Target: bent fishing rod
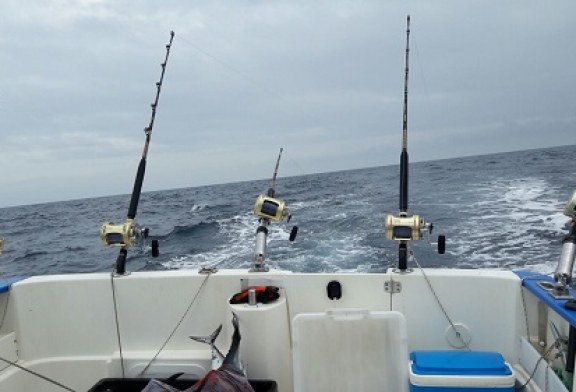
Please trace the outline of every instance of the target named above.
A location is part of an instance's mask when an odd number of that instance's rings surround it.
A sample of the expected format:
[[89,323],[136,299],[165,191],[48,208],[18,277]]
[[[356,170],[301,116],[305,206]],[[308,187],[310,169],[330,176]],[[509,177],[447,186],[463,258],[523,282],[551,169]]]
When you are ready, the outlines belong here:
[[[400,158],[399,215],[387,214],[385,225],[386,229],[386,238],[399,242],[398,253],[399,258],[398,265],[398,270],[405,273],[408,269],[408,242],[412,240],[418,240],[422,239],[422,229],[429,228],[429,236],[432,232],[433,224],[428,224],[418,215],[408,215],[408,187],[409,169],[408,144],[407,140],[408,132],[408,91],[409,69],[409,55],[410,49],[409,45],[410,33],[410,17],[408,14],[407,19],[406,40],[405,61],[404,84],[403,119],[402,146]],[[445,236],[438,236],[438,253],[443,254],[445,250]]]
[[[166,53],[164,61],[161,65],[161,75],[159,80],[156,84],[156,93],[154,102],[151,105],[151,115],[149,123],[144,129],[145,137],[145,142],[141,159],[139,163],[128,210],[126,221],[122,224],[107,223],[102,226],[101,233],[101,238],[104,244],[119,246],[120,250],[116,263],[116,274],[120,276],[126,274],[125,266],[127,255],[127,249],[139,238],[148,238],[148,229],[144,228],[140,229],[134,221],[136,216],[141,194],[147,161],[147,157],[160,96],[167,64],[173,40],[175,34],[172,30],[170,33],[170,40],[166,47]],[[152,240],[152,257],[158,256],[158,240]]]

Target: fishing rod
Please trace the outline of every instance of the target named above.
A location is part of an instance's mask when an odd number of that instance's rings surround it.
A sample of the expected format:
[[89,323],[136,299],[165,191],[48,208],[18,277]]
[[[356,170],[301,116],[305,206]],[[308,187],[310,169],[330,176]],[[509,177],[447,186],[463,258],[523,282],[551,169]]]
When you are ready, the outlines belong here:
[[[140,228],[136,225],[135,220],[140,199],[146,167],[148,151],[158,106],[159,99],[168,60],[174,36],[174,32],[170,31],[170,40],[166,47],[166,53],[164,61],[161,65],[161,75],[159,80],[156,84],[156,94],[154,102],[151,105],[151,115],[149,125],[144,128],[145,138],[145,142],[141,159],[139,163],[128,210],[126,222],[119,224],[114,224],[110,222],[103,225],[101,231],[101,238],[105,245],[112,245],[121,247],[116,263],[116,274],[120,276],[126,274],[125,266],[127,255],[127,249],[134,244],[137,239],[142,238],[147,238],[149,232],[148,228]],[[152,240],[152,257],[158,257],[158,240]]]
[[403,124],[402,149],[400,159],[400,181],[399,204],[400,214],[406,214],[408,209],[408,167],[409,160],[407,148],[407,135],[408,129],[407,125],[408,121],[408,89],[409,67],[409,47],[410,25],[410,17],[408,14],[407,20],[405,63],[404,90],[403,115]]
[[270,188],[269,188],[267,193],[269,197],[274,197],[275,193],[276,179],[278,171],[280,161],[283,150],[283,148],[280,148],[280,150],[276,163],[274,171],[273,176],[270,182]]
[[[255,203],[254,211],[255,215],[259,217],[259,225],[256,232],[256,241],[254,257],[254,265],[250,272],[266,272],[270,269],[265,265],[266,249],[266,245],[268,233],[268,227],[272,221],[277,222],[281,222],[284,218],[288,217],[287,222],[291,220],[291,215],[288,214],[288,210],[284,201],[276,198],[274,198],[275,194],[276,179],[283,148],[280,148],[273,175],[266,195],[260,194]],[[289,238],[291,242],[295,240],[298,231],[298,227],[294,226],[291,231]]]
[[[407,19],[406,39],[405,62],[404,85],[403,119],[402,148],[400,158],[399,215],[387,214],[385,225],[386,229],[386,237],[391,240],[396,240],[399,244],[398,253],[399,257],[398,270],[404,272],[408,270],[408,242],[412,240],[418,240],[422,239],[422,230],[427,227],[431,235],[433,224],[426,224],[424,220],[418,215],[408,215],[408,190],[409,168],[408,145],[408,91],[409,69],[409,56],[410,48],[409,44],[410,34],[410,17],[408,14]],[[443,254],[445,250],[445,236],[438,236],[438,253]]]

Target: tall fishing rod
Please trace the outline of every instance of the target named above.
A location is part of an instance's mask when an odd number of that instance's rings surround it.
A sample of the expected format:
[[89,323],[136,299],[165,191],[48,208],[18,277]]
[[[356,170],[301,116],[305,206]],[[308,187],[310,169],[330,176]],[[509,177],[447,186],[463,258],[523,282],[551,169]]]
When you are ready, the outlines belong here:
[[[409,66],[409,47],[410,25],[410,17],[408,14],[407,19],[406,41],[405,64],[404,89],[403,116],[402,149],[400,159],[400,176],[399,199],[399,204],[400,216],[407,216],[408,206],[409,159],[407,148],[407,134],[408,130],[407,126],[408,118],[408,88]],[[408,248],[407,241],[399,241],[399,270],[407,270]]]
[[408,177],[409,161],[407,147],[407,137],[408,129],[407,125],[408,121],[408,89],[409,67],[409,47],[410,25],[410,17],[408,14],[407,19],[406,41],[405,64],[404,89],[403,118],[403,125],[402,148],[400,159],[400,182],[399,205],[400,213],[407,213],[408,207]]
[[[431,235],[433,224],[427,225],[419,215],[408,215],[408,184],[409,170],[408,145],[408,91],[409,69],[409,59],[410,17],[408,14],[407,19],[406,39],[405,62],[403,117],[402,148],[400,158],[400,176],[399,199],[399,213],[397,217],[391,214],[387,215],[385,224],[386,228],[386,238],[399,242],[398,253],[399,257],[398,270],[404,272],[408,270],[408,242],[412,240],[418,240],[422,239],[422,230],[427,227]],[[438,252],[443,254],[445,250],[445,236],[438,236]]]
[[[140,229],[136,224],[134,220],[136,216],[141,194],[147,161],[148,151],[158,106],[159,99],[162,87],[167,64],[174,36],[174,32],[170,31],[170,40],[166,47],[166,53],[164,61],[161,65],[161,75],[159,80],[156,84],[156,94],[154,102],[151,105],[151,115],[149,125],[144,128],[145,138],[145,142],[141,159],[139,163],[128,210],[126,221],[122,224],[107,223],[102,226],[101,233],[101,238],[104,244],[120,246],[120,251],[116,263],[116,275],[122,275],[126,274],[125,266],[127,255],[127,249],[134,243],[137,238],[147,238],[149,229],[145,228]],[[154,240],[152,243],[152,256],[158,256],[158,241]]]

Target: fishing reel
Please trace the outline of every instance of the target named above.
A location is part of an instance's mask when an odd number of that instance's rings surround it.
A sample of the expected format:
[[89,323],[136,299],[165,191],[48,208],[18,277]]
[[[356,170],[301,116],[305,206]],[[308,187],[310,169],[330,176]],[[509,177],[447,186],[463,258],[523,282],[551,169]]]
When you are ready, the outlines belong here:
[[[126,249],[136,244],[140,240],[144,240],[148,238],[149,234],[149,229],[145,227],[141,228],[137,225],[133,219],[127,219],[123,224],[115,224],[111,222],[105,223],[100,230],[100,237],[104,245],[120,247]],[[151,240],[152,257],[157,257],[159,254],[159,244],[158,240]]]
[[4,248],[4,238],[0,237],[0,255],[2,255]]
[[288,211],[284,201],[268,196],[264,195],[260,195],[257,199],[254,208],[254,212],[256,216],[273,221],[278,222],[282,221],[288,215]]
[[417,240],[422,239],[422,230],[426,225],[423,219],[418,215],[409,216],[405,215],[395,216],[391,214],[388,214],[385,223],[385,228],[386,238],[390,240],[402,241]]
[[445,253],[445,235],[439,235],[436,242],[432,242],[430,238],[431,238],[434,227],[434,223],[427,223],[418,215],[409,216],[401,213],[398,217],[388,213],[385,222],[385,234],[387,239],[404,242],[423,239],[424,230],[426,230],[426,237],[430,245],[437,245],[437,250],[440,255]]
[[[266,248],[266,244],[268,233],[268,227],[270,221],[281,222],[287,217],[287,223],[291,219],[284,201],[272,197],[267,195],[259,195],[254,206],[254,214],[260,218],[260,224],[256,232],[256,240],[254,258],[254,265],[251,272],[267,272],[269,268],[265,266]],[[295,225],[291,230],[289,238],[290,243],[294,241],[299,228]],[[274,195],[273,190],[268,193]]]

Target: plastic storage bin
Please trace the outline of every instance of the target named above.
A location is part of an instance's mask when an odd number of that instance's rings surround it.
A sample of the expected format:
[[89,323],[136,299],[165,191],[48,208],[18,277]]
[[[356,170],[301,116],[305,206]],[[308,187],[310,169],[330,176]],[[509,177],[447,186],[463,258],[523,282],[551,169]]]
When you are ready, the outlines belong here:
[[412,392],[514,392],[515,375],[513,370],[500,354],[495,352],[471,352],[449,351],[419,351],[410,353],[410,388]]

